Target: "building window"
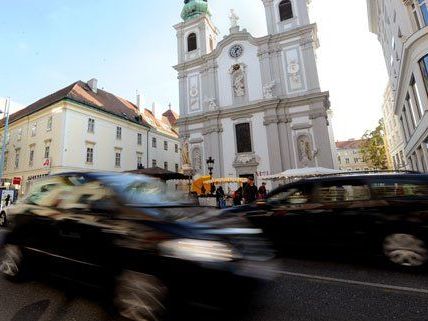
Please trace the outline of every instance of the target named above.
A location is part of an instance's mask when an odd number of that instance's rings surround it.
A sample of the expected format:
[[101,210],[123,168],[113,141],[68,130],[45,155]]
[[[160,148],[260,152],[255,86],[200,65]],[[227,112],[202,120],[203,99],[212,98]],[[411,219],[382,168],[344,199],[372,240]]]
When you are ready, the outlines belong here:
[[355,164],[359,163],[359,159],[358,158],[354,158],[354,163],[357,163]]
[[175,172],[177,172],[178,174],[179,170],[179,165],[177,164],[175,164]]
[[154,136],[152,139],[152,148],[157,148],[157,140]]
[[428,92],[428,55],[425,55],[419,62],[420,67],[424,83],[426,91]]
[[168,170],[168,162],[164,162],[164,169],[167,170]]
[[46,146],[45,147],[44,158],[47,159],[50,157],[50,146],[48,145]]
[[414,18],[418,29],[420,29],[427,25],[428,25],[428,15],[427,0],[413,0],[412,9]]
[[292,4],[290,0],[283,0],[285,1],[281,1],[279,5],[279,9],[280,21],[284,21],[293,18],[293,13]]
[[350,164],[350,159],[348,158],[345,159],[346,164]]
[[178,144],[175,144],[175,153],[178,153],[179,152],[179,148]]
[[235,125],[236,135],[237,152],[240,153],[245,153],[252,152],[252,145],[250,128],[250,124],[248,123],[243,123]]
[[168,142],[166,141],[164,141],[164,150],[167,151],[168,151]]
[[22,128],[19,128],[18,130],[17,137],[17,141],[21,141],[22,137],[22,132],[23,132]]
[[407,94],[406,99],[406,101],[409,107],[412,120],[412,123],[413,127],[416,127],[417,123],[417,119],[416,115],[417,109],[414,104],[414,102],[410,96],[411,95]]
[[142,169],[143,167],[143,160],[142,162],[143,157],[141,153],[138,153],[137,156],[137,167],[138,169]]
[[117,151],[116,150],[115,157],[115,167],[121,167],[121,153]]
[[157,161],[153,159],[152,162],[152,168],[158,167],[157,166]]
[[143,134],[139,133],[137,135],[137,143],[138,145],[142,145],[142,135]]
[[29,166],[32,167],[34,163],[34,148],[33,146],[30,150],[29,155]]
[[4,170],[7,170],[8,159],[9,153],[8,151],[5,152],[4,161]]
[[47,121],[47,131],[51,131],[52,129],[52,116],[50,116]]
[[420,117],[421,119],[424,114],[424,109],[422,103],[421,97],[414,77],[413,75],[410,84],[413,95],[415,97],[415,101],[418,108],[419,117]]
[[190,33],[187,39],[187,43],[188,51],[189,52],[193,51],[197,49],[197,37],[195,33]]
[[20,158],[20,149],[16,149],[15,152],[15,169],[18,169],[19,168]]
[[341,158],[342,157],[338,156],[338,162],[341,163]]
[[94,133],[95,124],[95,120],[91,118],[89,118],[88,121],[88,132],[90,133]]
[[31,129],[31,136],[34,137],[36,136],[37,130],[37,123],[33,123]]
[[121,140],[122,138],[122,129],[121,127],[117,127],[116,130],[116,139]]
[[93,147],[87,147],[86,162],[88,164],[93,164],[93,161],[94,151]]

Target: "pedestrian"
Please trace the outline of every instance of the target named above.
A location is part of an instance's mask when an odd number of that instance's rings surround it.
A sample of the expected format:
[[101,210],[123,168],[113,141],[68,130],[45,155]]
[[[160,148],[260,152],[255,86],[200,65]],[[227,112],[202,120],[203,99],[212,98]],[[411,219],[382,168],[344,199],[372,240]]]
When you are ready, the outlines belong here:
[[255,186],[253,177],[249,177],[247,181],[247,183],[244,189],[244,196],[243,194],[245,204],[250,204],[256,201],[257,200],[258,190],[257,186]]
[[241,185],[233,194],[233,204],[234,206],[238,206],[242,205],[243,191],[243,189]]
[[11,197],[10,194],[7,194],[6,198],[5,199],[5,207],[9,206],[10,201]]
[[218,208],[222,209],[223,208],[225,207],[225,200],[224,202],[225,195],[224,191],[222,187],[223,186],[219,186],[216,191],[216,199]]
[[267,193],[266,184],[267,183],[263,182],[258,191],[259,197],[259,199],[266,199],[267,197]]

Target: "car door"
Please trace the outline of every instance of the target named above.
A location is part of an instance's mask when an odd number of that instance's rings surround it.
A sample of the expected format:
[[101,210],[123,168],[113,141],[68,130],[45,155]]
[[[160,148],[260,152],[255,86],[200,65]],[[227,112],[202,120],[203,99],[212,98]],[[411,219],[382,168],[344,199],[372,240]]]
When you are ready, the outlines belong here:
[[275,193],[268,198],[265,222],[265,232],[272,237],[276,243],[282,246],[289,244],[307,244],[312,241],[313,233],[313,224],[311,221],[311,211],[315,211],[318,205],[313,202],[313,198],[312,191],[314,186],[310,183],[290,185]]
[[71,193],[58,205],[58,209],[63,213],[62,219],[58,221],[58,231],[61,245],[63,249],[62,254],[63,258],[62,273],[72,278],[77,278],[86,282],[90,283],[102,276],[111,261],[114,261],[112,250],[112,241],[111,236],[108,232],[114,227],[117,207],[112,194],[110,190],[95,179],[75,186]]
[[333,245],[337,246],[348,245],[352,243],[358,244],[364,238],[367,231],[367,227],[371,219],[371,213],[374,209],[374,205],[370,193],[370,189],[365,179],[359,179],[355,178],[347,179],[341,179],[320,181],[315,190],[316,200],[321,205],[320,210],[313,218],[314,225],[319,241],[327,245]]

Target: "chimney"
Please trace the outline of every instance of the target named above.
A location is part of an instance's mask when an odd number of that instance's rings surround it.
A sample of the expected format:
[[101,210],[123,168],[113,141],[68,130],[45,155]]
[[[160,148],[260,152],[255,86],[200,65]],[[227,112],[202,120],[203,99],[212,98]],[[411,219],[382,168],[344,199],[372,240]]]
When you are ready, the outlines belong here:
[[152,104],[152,113],[155,117],[156,115],[156,104],[154,101]]
[[137,90],[136,103],[136,104],[139,110],[140,110],[141,104],[141,96],[138,92]]
[[95,78],[93,78],[87,82],[88,85],[94,93],[97,93],[97,86],[98,80]]

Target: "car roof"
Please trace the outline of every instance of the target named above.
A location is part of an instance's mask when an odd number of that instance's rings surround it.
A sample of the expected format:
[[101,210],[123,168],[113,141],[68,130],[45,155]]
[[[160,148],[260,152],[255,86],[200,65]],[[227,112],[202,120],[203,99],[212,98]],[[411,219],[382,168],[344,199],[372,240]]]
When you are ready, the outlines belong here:
[[270,194],[274,194],[274,193],[289,187],[296,186],[309,185],[313,185],[321,183],[335,182],[355,180],[373,180],[371,181],[386,179],[409,180],[415,180],[428,181],[428,174],[423,174],[415,172],[373,172],[371,173],[349,173],[333,175],[328,175],[316,177],[308,178],[304,178],[284,185],[277,188],[273,190]]

